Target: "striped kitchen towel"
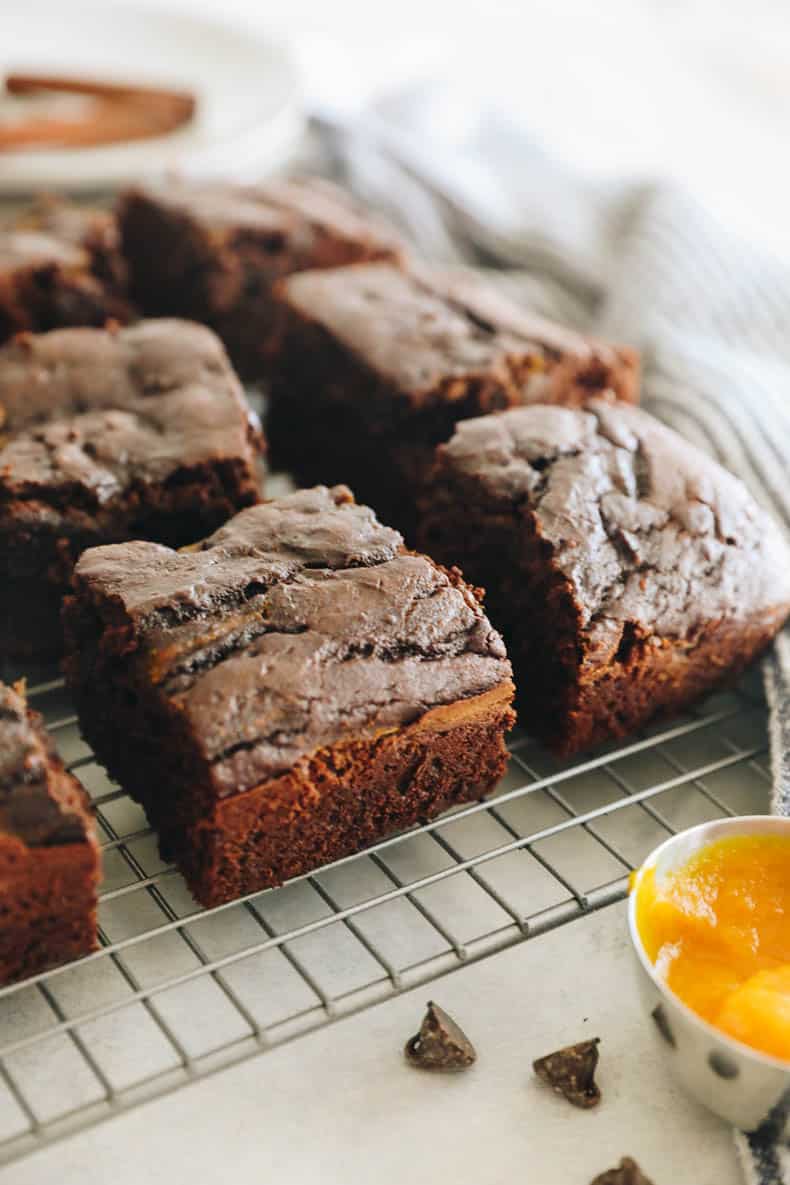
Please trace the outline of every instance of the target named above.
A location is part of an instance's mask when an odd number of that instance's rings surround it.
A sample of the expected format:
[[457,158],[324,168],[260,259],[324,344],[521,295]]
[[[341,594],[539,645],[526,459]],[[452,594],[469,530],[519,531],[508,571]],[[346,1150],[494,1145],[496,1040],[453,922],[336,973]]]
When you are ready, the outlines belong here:
[[[790,531],[790,266],[728,234],[687,192],[665,183],[613,183],[581,176],[540,149],[525,130],[496,113],[470,108],[466,99],[441,86],[408,90],[355,121],[337,119],[323,111],[313,121],[324,168],[363,198],[386,211],[426,256],[449,263],[494,268],[502,284],[542,314],[639,346],[644,364],[643,402],[650,410],[712,453],[749,485]],[[790,815],[790,632],[785,632],[765,662],[765,683],[770,708],[774,811]],[[790,1185],[790,1153],[785,1115],[777,1115],[771,1125],[755,1135],[735,1134],[748,1185]]]

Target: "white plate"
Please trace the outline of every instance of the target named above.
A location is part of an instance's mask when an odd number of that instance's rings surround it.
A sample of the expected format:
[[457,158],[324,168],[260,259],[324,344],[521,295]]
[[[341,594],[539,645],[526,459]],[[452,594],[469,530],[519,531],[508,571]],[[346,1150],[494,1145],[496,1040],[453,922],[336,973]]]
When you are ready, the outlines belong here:
[[291,153],[302,129],[301,86],[290,56],[280,45],[247,30],[184,14],[81,0],[25,0],[3,7],[0,43],[0,75],[13,71],[38,71],[187,88],[198,95],[198,113],[188,125],[166,136],[143,141],[92,148],[0,153],[0,194],[17,194],[44,189],[80,191],[108,189],[175,170],[197,175],[223,174],[252,179],[276,168]]

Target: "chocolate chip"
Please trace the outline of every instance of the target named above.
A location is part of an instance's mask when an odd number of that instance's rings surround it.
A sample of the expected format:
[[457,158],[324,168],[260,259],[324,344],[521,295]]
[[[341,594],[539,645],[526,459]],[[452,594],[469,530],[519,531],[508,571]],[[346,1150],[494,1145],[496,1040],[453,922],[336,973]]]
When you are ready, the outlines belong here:
[[653,1185],[653,1181],[646,1177],[634,1160],[629,1157],[623,1157],[616,1168],[610,1169],[595,1177],[590,1185]]
[[404,1050],[406,1058],[412,1065],[424,1069],[449,1072],[465,1070],[476,1061],[476,1053],[472,1044],[454,1020],[435,1003],[429,1002],[419,1032],[408,1041]]
[[600,1102],[601,1093],[594,1079],[599,1056],[598,1051],[599,1037],[558,1050],[534,1061],[533,1068],[536,1075],[575,1106],[585,1108],[596,1106]]

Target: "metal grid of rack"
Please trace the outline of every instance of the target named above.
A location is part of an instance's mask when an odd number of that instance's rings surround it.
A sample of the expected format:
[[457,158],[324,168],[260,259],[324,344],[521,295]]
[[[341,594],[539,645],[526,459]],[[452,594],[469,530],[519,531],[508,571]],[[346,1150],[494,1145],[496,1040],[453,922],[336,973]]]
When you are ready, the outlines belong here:
[[712,698],[692,713],[567,764],[555,761],[518,729],[512,738],[510,768],[494,795],[290,883],[213,910],[197,907],[176,871],[162,862],[141,809],[109,781],[82,741],[61,680],[42,682],[28,690],[32,704],[42,712],[66,762],[82,778],[95,804],[103,848],[104,876],[100,903],[101,949],[82,961],[0,990],[0,1163],[6,1163],[42,1144],[131,1106],[463,965],[622,899],[630,872],[664,836],[708,818],[767,810],[769,783],[765,705],[757,672],[735,690]]

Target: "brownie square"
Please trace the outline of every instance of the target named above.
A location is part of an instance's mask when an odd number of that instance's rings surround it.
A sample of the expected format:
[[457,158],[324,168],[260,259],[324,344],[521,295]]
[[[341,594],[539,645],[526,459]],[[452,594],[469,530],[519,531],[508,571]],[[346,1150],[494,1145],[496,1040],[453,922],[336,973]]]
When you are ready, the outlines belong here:
[[0,648],[5,655],[55,655],[61,650],[60,605],[77,555],[87,546],[130,538],[150,538],[178,546],[194,541],[258,498],[257,454],[260,434],[221,344],[208,328],[184,322],[161,320],[113,330],[78,328],[17,337],[0,350]]
[[302,483],[347,481],[359,496],[409,536],[413,530],[416,501],[436,444],[449,438],[459,420],[537,400],[575,405],[602,391],[632,402],[637,398],[637,359],[634,351],[597,342],[525,312],[488,285],[465,274],[413,266],[408,273],[382,262],[328,271],[303,273],[284,280],[277,290],[284,309],[284,330],[273,377],[267,430],[274,464],[295,471]]
[[27,709],[21,684],[13,688],[0,683],[0,983],[5,984],[26,977],[89,953],[97,946],[96,910],[99,869],[99,850],[87,795],[77,779],[65,769],[38,714]]
[[442,446],[423,501],[422,545],[440,560],[457,562],[470,580],[486,585],[491,620],[503,631],[513,659],[524,725],[564,755],[611,737],[625,736],[659,712],[676,712],[744,668],[774,637],[790,611],[790,551],[777,525],[754,501],[744,485],[711,459],[641,409],[592,400],[585,411],[538,405],[461,423],[449,443]]
[[298,181],[274,181],[258,186],[173,183],[156,188],[137,188],[123,195],[119,208],[124,250],[130,269],[133,294],[146,315],[178,315],[204,322],[218,331],[242,377],[253,380],[265,377],[267,358],[273,348],[275,327],[272,285],[281,277],[304,268],[326,268],[368,259],[401,257],[402,246],[390,227],[363,209],[346,194],[325,181],[313,179]]
[[142,804],[159,835],[162,855],[177,862],[197,900],[210,906],[286,881],[491,789],[505,769],[504,733],[513,724],[511,671],[501,640],[461,576],[404,549],[400,535],[381,524],[343,488],[303,490],[244,511],[194,549],[178,553],[154,543],[135,542],[88,550],[76,564],[74,594],[66,603],[66,679],[74,693],[83,733],[114,778]]
[[0,225],[0,343],[19,331],[40,332],[67,326],[101,326],[110,320],[127,322],[133,314],[126,294],[126,269],[120,249],[120,238],[115,217],[111,212],[52,200],[40,199],[18,216]]

